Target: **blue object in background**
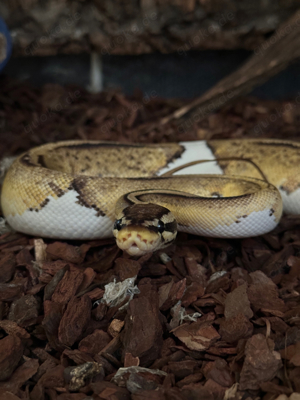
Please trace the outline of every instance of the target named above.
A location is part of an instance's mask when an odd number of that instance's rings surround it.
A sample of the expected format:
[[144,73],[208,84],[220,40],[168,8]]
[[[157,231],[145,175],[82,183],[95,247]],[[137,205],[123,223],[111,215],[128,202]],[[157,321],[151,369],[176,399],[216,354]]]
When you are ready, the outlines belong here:
[[[12,50],[12,40],[8,29],[3,19],[0,16],[0,36],[3,36],[6,40],[6,45],[3,52],[1,44],[0,47],[0,71],[3,69],[10,57]],[[0,43],[2,43],[2,38],[0,37]]]

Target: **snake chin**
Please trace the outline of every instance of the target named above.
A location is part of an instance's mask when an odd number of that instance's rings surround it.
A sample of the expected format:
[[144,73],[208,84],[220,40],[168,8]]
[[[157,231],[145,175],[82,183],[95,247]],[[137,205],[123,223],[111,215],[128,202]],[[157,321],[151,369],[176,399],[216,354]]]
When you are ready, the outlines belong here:
[[141,226],[134,226],[130,225],[125,227],[120,230],[114,229],[113,233],[116,238],[116,242],[119,248],[126,252],[132,256],[141,256],[147,253],[151,253],[157,250],[163,246],[161,238],[161,235],[156,232],[151,231],[145,227]]

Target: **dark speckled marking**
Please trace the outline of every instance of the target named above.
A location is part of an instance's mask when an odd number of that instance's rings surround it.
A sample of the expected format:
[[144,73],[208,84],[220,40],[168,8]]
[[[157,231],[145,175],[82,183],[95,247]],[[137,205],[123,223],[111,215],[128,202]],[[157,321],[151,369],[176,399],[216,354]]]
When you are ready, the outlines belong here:
[[76,203],[80,205],[90,209],[93,208],[97,212],[96,216],[105,216],[106,214],[98,207],[94,204],[91,204],[87,202],[84,195],[83,190],[86,184],[86,180],[81,177],[74,179],[68,189],[71,190],[75,190],[78,194],[77,198],[78,200]]
[[299,150],[299,144],[298,142],[292,143],[279,142],[273,141],[275,142],[254,142],[255,145],[262,146],[277,146],[290,148],[294,149]]
[[102,143],[81,143],[69,145],[66,145],[57,147],[57,149],[94,149],[104,147],[118,147],[116,148],[125,147],[135,147],[137,148],[144,147],[144,145],[131,144],[108,142],[104,142]]
[[[177,230],[177,223],[176,221],[172,221],[172,222],[167,223],[163,226],[165,226],[165,231],[172,232],[170,233],[175,233]],[[159,232],[158,227],[153,225],[149,225],[148,228],[150,231]]]
[[43,202],[40,203],[40,207],[42,208],[46,206],[49,202],[50,201],[47,197]]
[[60,187],[53,182],[52,181],[48,183],[49,186],[58,197],[62,197],[65,193]]
[[154,204],[148,203],[146,208],[144,204],[134,204],[124,209],[123,214],[124,212],[124,216],[128,221],[130,220],[132,224],[139,223],[143,223],[143,222],[151,220],[155,218],[160,219],[165,215],[169,213],[170,211],[164,207]]

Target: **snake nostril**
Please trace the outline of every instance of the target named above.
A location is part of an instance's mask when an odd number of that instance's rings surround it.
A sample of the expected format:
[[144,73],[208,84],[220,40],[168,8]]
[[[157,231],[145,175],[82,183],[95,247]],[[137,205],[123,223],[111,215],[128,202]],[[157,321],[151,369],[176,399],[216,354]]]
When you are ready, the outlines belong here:
[[131,233],[128,233],[127,238],[129,238],[133,235]]
[[145,239],[142,240],[144,241],[142,242],[147,243],[147,240]]
[[142,240],[142,238],[140,234],[137,234],[137,238],[140,240]]

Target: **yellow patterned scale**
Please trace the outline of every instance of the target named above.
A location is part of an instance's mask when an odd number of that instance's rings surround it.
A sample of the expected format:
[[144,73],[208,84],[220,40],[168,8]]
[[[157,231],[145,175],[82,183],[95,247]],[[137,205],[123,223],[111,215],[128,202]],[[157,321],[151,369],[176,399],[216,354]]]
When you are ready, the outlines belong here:
[[[175,238],[177,230],[211,237],[235,238],[261,235],[273,229],[281,217],[283,203],[284,211],[296,214],[300,213],[300,146],[298,142],[267,139],[246,140],[219,140],[147,145],[92,141],[68,141],[47,144],[30,150],[19,157],[8,170],[2,187],[1,204],[6,221],[15,229],[31,235],[65,239],[92,239],[116,236],[118,245],[133,255],[138,255],[164,247]],[[215,160],[190,166],[175,173],[169,172],[197,160]],[[259,168],[267,179],[262,178]]]

